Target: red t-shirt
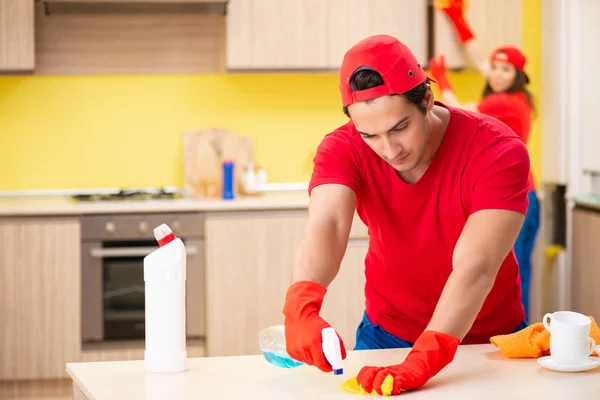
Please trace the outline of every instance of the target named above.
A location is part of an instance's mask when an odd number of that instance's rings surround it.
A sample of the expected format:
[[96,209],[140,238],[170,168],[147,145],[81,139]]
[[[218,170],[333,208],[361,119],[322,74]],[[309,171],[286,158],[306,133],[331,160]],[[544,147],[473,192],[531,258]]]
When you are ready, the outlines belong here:
[[[357,195],[357,213],[369,229],[369,247],[365,262],[366,284],[365,288],[367,317],[386,331],[409,342],[414,342],[429,323],[452,268],[453,251],[469,215],[481,209],[506,209],[526,213],[528,202],[529,155],[523,141],[505,125],[485,115],[452,108],[436,102],[452,111],[449,124],[436,155],[421,179],[414,184],[407,184],[398,176],[393,168],[368,147],[351,121],[326,136],[319,146],[314,161],[314,170],[309,186],[309,194],[315,186],[331,183],[342,184],[351,188]],[[511,333],[526,318],[521,301],[520,280],[516,258],[512,249],[500,268],[494,285],[464,343],[488,343],[491,335]]]
[[[524,93],[520,92],[515,92],[511,93],[495,93],[484,97],[478,107],[478,111],[491,116],[501,121],[510,127],[526,144],[528,143],[531,124],[531,107]],[[530,171],[530,190],[536,189],[532,171]]]

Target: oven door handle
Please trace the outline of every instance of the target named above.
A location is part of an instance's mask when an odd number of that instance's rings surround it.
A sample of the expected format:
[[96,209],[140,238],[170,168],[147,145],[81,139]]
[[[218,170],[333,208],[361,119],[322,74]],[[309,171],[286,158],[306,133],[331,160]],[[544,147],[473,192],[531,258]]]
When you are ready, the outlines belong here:
[[[144,257],[159,248],[154,246],[150,246],[148,247],[131,247],[109,248],[92,248],[90,251],[91,256],[94,258],[127,257]],[[196,246],[186,246],[186,255],[192,255],[197,254],[198,250]]]

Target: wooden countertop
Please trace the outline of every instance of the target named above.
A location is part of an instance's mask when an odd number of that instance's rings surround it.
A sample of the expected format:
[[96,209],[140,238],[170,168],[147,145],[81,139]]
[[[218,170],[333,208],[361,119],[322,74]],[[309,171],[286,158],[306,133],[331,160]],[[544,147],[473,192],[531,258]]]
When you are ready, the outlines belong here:
[[[262,356],[199,358],[188,359],[188,370],[182,373],[166,374],[153,374],[144,372],[143,361],[126,361],[95,363],[67,363],[67,371],[74,380],[75,399],[111,400],[128,399],[289,399],[357,399],[362,397],[341,390],[339,384],[357,374],[363,365],[387,365],[401,362],[410,349],[349,351],[344,364],[344,374],[339,376],[324,373],[313,367],[304,366],[294,369],[280,369],[267,363]],[[455,360],[421,389],[410,393],[410,399],[449,400],[488,399],[546,399],[592,399],[600,390],[600,367],[590,371],[575,373],[563,373],[547,370],[538,365],[535,359],[506,359],[491,345],[464,345],[459,347]]]
[[207,212],[256,210],[271,210],[304,209],[308,208],[309,198],[306,191],[294,191],[292,192],[276,192],[250,197],[242,197],[232,200],[213,199],[209,200],[194,200],[188,199],[166,200],[130,201],[98,202],[76,202],[65,196],[24,196],[20,197],[12,196],[0,197],[0,216],[4,217],[13,216],[46,216],[118,213],[179,212],[188,212],[192,211]]

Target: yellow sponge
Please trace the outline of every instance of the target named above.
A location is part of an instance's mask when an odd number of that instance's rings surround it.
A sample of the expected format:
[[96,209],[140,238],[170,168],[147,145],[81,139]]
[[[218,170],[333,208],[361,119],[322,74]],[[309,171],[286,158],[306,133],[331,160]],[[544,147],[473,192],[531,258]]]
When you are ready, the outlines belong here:
[[[373,394],[377,395],[378,393],[374,390],[370,393],[364,390],[360,385],[355,376],[340,385],[342,389],[348,392],[352,393],[365,395],[368,394]],[[391,396],[392,394],[394,379],[392,375],[389,373],[382,383],[382,394],[385,396]]]

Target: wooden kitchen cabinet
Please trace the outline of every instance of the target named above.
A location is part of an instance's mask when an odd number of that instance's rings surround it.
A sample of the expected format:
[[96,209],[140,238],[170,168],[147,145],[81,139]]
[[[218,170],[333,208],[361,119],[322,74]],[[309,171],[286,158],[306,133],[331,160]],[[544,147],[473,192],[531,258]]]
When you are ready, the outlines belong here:
[[79,361],[81,335],[80,302],[81,271],[80,242],[80,226],[78,220],[67,218],[54,218],[26,219],[0,219],[0,327],[0,380],[66,378],[65,363]]
[[357,42],[365,37],[377,34],[387,34],[396,37],[410,48],[424,66],[427,62],[427,0],[324,0],[328,13],[328,29],[324,36],[328,38],[328,68],[336,69],[340,67],[344,54]]
[[350,238],[338,275],[329,287],[322,307],[321,316],[334,327],[343,340],[347,350],[353,349],[356,342],[356,330],[362,319],[365,308],[365,301],[364,288],[365,284],[364,263],[368,248],[368,239],[358,238]]
[[[522,0],[474,0],[468,2],[467,14],[467,20],[475,34],[484,57],[488,58],[494,48],[504,45],[510,45],[521,47],[522,37]],[[451,22],[442,11],[434,10],[434,51],[436,55],[445,55],[446,63],[448,68],[463,68],[469,66],[469,61],[462,48]]]
[[305,69],[326,68],[328,60],[326,30],[327,32],[328,16],[324,11],[323,0],[229,0],[227,18],[226,53],[228,69]]
[[360,39],[373,34],[386,33],[397,37],[409,46],[420,60],[426,61],[427,28],[426,19],[426,0],[270,0],[230,0],[228,8],[227,25],[227,68],[234,70],[311,69],[338,69],[347,50]]
[[571,293],[572,299],[572,310],[578,312],[600,319],[600,292],[597,287],[600,281],[600,247],[598,244],[600,236],[600,210],[595,210],[577,207],[573,210],[572,271]]
[[35,51],[34,44],[35,40],[34,29],[34,0],[0,0],[0,72],[30,71],[34,69]]
[[[286,211],[236,212],[208,215],[206,221],[206,279],[207,319],[206,356],[225,356],[259,354],[258,336],[261,329],[274,325],[283,324],[282,309],[286,292],[291,282],[292,269],[299,246],[303,238],[307,220],[307,210],[290,210]],[[355,330],[364,310],[364,258],[367,248],[366,227],[355,217],[348,249],[338,276],[330,287],[324,303],[322,314],[338,331],[349,347],[354,345]]]
[[[117,4],[119,3],[128,4],[143,3],[145,4],[150,3],[163,4],[168,3],[173,1],[171,0],[44,0],[50,3],[70,3],[74,4],[81,3],[93,3],[102,4],[104,3],[109,4],[113,3]],[[188,4],[215,3],[226,3],[228,0],[175,0],[179,3]]]

